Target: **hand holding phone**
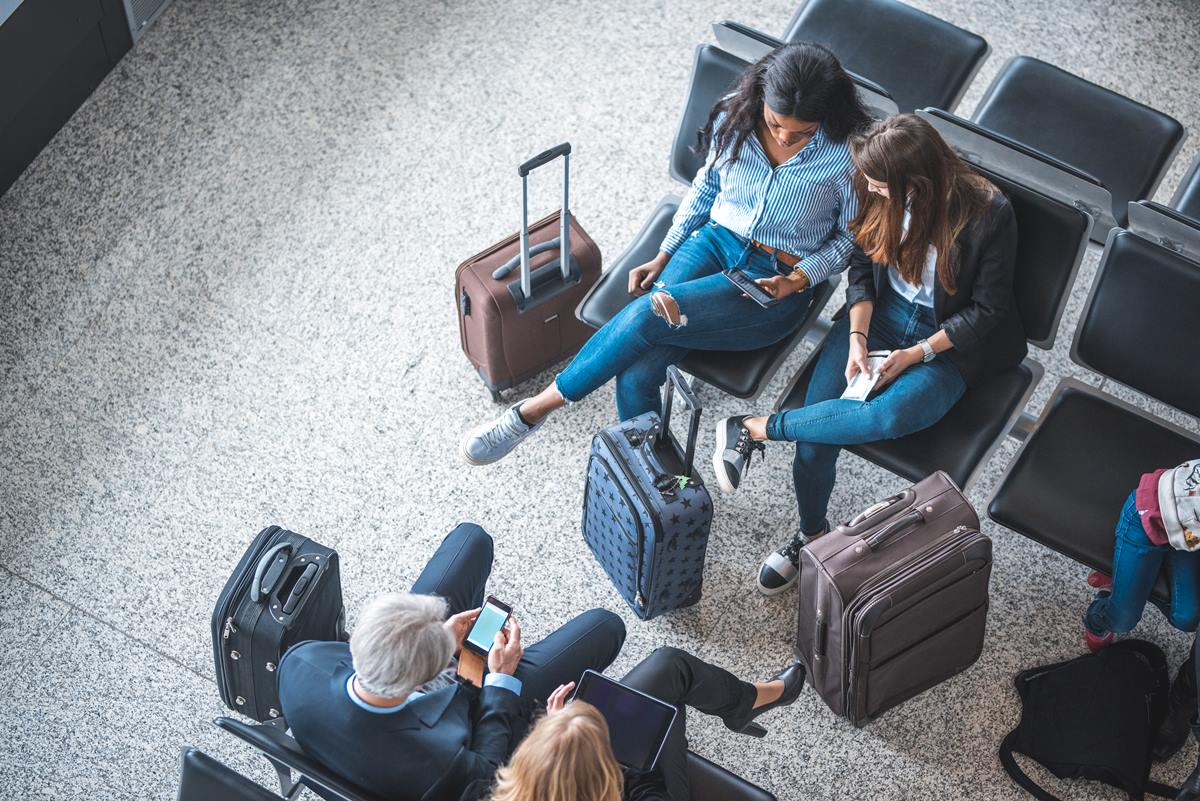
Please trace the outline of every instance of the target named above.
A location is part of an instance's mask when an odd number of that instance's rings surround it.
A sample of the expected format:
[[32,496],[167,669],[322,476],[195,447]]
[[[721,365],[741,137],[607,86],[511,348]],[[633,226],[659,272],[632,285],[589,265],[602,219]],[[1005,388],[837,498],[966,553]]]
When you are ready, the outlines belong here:
[[487,660],[489,672],[514,675],[523,654],[520,625],[515,618],[510,618],[508,630],[503,628],[495,635],[494,644],[488,654]]
[[511,615],[512,607],[500,601],[493,596],[489,596],[475,618],[474,622],[464,641],[464,646],[481,656],[486,656],[492,648],[497,635],[504,627]]

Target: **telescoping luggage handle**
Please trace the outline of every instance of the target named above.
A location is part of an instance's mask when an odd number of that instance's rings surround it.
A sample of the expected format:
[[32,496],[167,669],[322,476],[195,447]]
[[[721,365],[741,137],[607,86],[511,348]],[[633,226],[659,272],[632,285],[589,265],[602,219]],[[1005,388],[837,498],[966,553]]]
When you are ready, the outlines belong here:
[[661,425],[656,440],[671,436],[670,423],[675,392],[678,392],[689,412],[688,433],[683,452],[683,464],[684,476],[691,477],[694,469],[694,458],[698,436],[700,417],[702,409],[698,399],[677,367],[668,366]]
[[[520,251],[518,255],[496,269],[492,274],[493,280],[503,280],[519,263],[520,269],[520,288],[523,301],[528,301],[532,296],[532,281],[531,256],[558,248],[560,252],[559,264],[562,280],[565,284],[571,277],[571,257],[569,231],[569,161],[571,146],[569,142],[564,142],[529,159],[518,166],[518,173],[522,182],[522,193],[520,239]],[[558,237],[530,248],[528,226],[528,173],[562,156],[563,161],[562,204],[560,216],[560,231]]]
[[[294,550],[292,542],[283,542],[275,545],[261,556],[257,565],[250,588],[250,600],[257,604],[266,603],[283,574]],[[308,565],[293,586],[282,606],[282,614],[287,615],[293,612],[309,587],[313,584],[319,568],[315,562]]]

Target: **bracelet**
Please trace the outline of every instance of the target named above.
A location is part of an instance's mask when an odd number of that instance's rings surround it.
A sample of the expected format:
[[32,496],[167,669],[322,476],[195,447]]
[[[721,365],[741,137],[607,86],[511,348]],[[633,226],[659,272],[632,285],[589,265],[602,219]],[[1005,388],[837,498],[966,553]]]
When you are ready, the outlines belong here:
[[867,339],[867,335],[865,333],[857,331],[852,331],[851,330],[850,335],[857,335],[862,336],[865,340]]

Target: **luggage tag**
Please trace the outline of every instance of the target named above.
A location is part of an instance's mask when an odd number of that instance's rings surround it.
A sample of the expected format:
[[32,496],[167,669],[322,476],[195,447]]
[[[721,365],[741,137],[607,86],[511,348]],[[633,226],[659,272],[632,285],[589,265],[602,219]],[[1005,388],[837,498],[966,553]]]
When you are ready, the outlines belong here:
[[870,371],[869,375],[861,371],[855,374],[845,390],[840,397],[848,400],[865,401],[877,384],[879,379],[878,369],[886,360],[892,351],[872,351],[867,354],[867,361]]

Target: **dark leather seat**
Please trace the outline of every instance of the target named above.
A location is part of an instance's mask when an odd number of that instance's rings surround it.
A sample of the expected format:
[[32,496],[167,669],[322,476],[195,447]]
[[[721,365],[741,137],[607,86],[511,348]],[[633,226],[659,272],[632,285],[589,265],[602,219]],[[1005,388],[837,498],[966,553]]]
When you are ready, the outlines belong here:
[[[969,389],[949,413],[930,428],[901,438],[848,447],[851,452],[914,482],[938,469],[946,471],[961,487],[969,486],[1016,421],[1043,372],[1035,360],[1028,359],[985,384]],[[1006,194],[1013,206],[1018,226],[1015,288],[1017,305],[1028,341],[1040,347],[1051,348],[1079,264],[1084,253],[1091,224],[1088,215],[1064,201],[1047,196],[991,170],[975,166]],[[802,407],[816,359],[815,354],[777,405],[779,409]],[[968,125],[952,128],[960,122],[950,114],[921,112],[924,117],[936,119],[954,144],[956,131],[964,136],[993,138],[991,134]]]
[[[828,301],[837,282],[832,279],[816,287],[806,323],[792,335],[771,346],[757,350],[732,352],[694,351],[679,366],[698,379],[738,398],[747,399],[757,397],[778,367],[797,344]],[[689,184],[703,164],[703,159],[692,151],[697,132],[705,125],[712,106],[729,91],[748,63],[741,58],[710,44],[697,47],[685,105],[671,150],[670,173],[678,181]],[[577,318],[599,329],[633,298],[627,291],[628,273],[635,267],[654,258],[682,198],[672,195],[664,198],[651,213],[633,242],[619,258],[612,262],[599,281],[582,300],[576,311]]]
[[[283,780],[290,783],[290,774],[294,772],[349,801],[371,801],[373,797],[355,788],[306,755],[295,740],[280,728],[269,724],[248,724],[226,717],[216,718],[214,723],[248,743],[270,760]],[[688,764],[692,801],[778,801],[774,795],[694,753],[688,752]],[[258,796],[248,796],[246,801],[258,801]],[[268,793],[264,799],[279,799]],[[437,797],[436,792],[432,791],[426,797]],[[220,795],[212,795],[205,798],[225,798]],[[229,796],[240,801],[241,796]]]
[[[989,505],[989,515],[997,522],[1097,569],[1109,570],[1118,511],[1142,474],[1200,456],[1200,433],[1186,431],[1073,379],[1061,382]],[[1136,229],[1111,231],[1097,276],[1076,332],[1071,355],[1075,362],[1193,416],[1200,416],[1200,373],[1196,372],[1191,324],[1200,292],[1200,264],[1159,244],[1156,234],[1139,235]],[[1154,204],[1142,203],[1138,215],[1156,213]],[[1199,223],[1190,232],[1200,239]],[[1165,598],[1165,586],[1160,582],[1158,593]]]
[[1200,221],[1200,155],[1193,162],[1178,188],[1174,197],[1171,202],[1171,206],[1178,211],[1193,220]]
[[[1012,58],[994,79],[972,117],[978,124],[1035,148],[1099,178],[1112,194],[1113,216],[1120,226],[1126,225],[1126,203],[1152,195],[1183,140],[1185,128],[1172,117],[1028,55]],[[1102,224],[1093,236],[1103,242],[1108,228]]]
[[195,748],[184,748],[181,761],[181,779],[176,801],[278,801],[283,801],[282,797],[270,791]]
[[846,68],[886,87],[903,113],[929,106],[953,111],[991,49],[982,37],[895,0],[808,0],[796,12],[784,35],[787,42],[810,41],[825,44],[836,54]]

